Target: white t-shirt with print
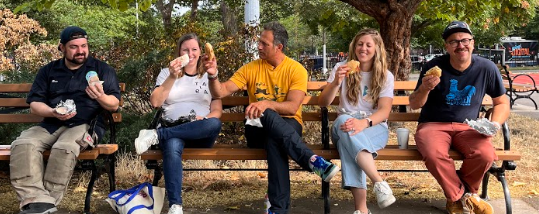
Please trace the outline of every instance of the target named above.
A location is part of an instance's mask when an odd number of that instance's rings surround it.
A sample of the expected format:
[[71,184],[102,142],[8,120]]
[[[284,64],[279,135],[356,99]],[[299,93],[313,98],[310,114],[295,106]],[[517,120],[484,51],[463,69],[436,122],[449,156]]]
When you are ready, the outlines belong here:
[[[196,77],[198,75],[192,76],[185,75],[175,81],[167,99],[165,101],[162,107],[164,111],[163,118],[177,119],[181,116],[188,116],[191,110],[195,111],[198,116],[207,116],[210,112],[210,105],[212,98],[208,85],[207,72],[200,78]],[[169,69],[164,67],[161,71],[156,80],[156,86],[160,86],[169,76]]]
[[[370,83],[371,77],[371,72],[367,72],[361,71],[360,73],[362,77],[360,85],[361,88],[357,105],[352,104],[348,99],[346,95],[348,89],[346,84],[347,78],[344,79],[341,84],[339,100],[340,100],[338,112],[341,113],[343,108],[346,112],[357,112],[361,111],[365,112],[369,115],[377,111],[373,107],[372,98],[369,94]],[[389,71],[387,71],[387,78],[385,83],[380,93],[379,97],[388,97],[393,98],[394,82],[394,78],[393,74]],[[336,64],[331,72],[327,82],[330,83],[335,80],[335,74],[338,68],[347,62],[341,62]]]

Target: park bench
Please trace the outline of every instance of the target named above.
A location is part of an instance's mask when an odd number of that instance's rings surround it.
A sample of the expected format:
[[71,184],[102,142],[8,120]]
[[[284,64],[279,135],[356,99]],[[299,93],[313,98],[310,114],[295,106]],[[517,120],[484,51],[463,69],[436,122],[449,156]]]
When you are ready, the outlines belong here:
[[[507,65],[499,65],[499,69],[500,69],[506,90],[506,94],[510,97],[510,107],[512,108],[516,100],[524,98],[531,100],[535,106],[535,109],[538,110],[538,106],[536,102],[532,97],[533,94],[539,91],[536,84],[534,79],[528,74],[515,74],[509,70]],[[516,82],[517,78],[520,80],[524,79],[527,80],[529,79],[531,82],[522,83]]]
[[[80,153],[78,157],[80,164],[76,166],[76,170],[91,171],[91,177],[88,184],[85,198],[84,213],[90,214],[90,201],[96,179],[104,172],[108,174],[109,182],[109,187],[111,192],[115,190],[115,176],[116,154],[118,150],[118,146],[115,141],[115,123],[120,123],[122,119],[121,112],[111,113],[107,111],[102,111],[101,116],[107,127],[109,135],[109,142],[101,142],[93,149],[86,150]],[[32,84],[28,83],[23,83],[19,84],[0,84],[0,124],[10,124],[17,123],[23,124],[38,123],[42,121],[42,117],[29,113],[29,104],[26,103],[26,97],[31,88]],[[10,161],[10,145],[0,145],[0,161]],[[43,154],[44,160],[47,160],[51,152],[46,150]],[[125,84],[120,82],[120,88],[121,92],[125,92]],[[104,164],[98,164],[98,160],[103,160]],[[120,100],[120,107],[123,103],[123,100]]]
[[[329,123],[337,118],[337,113],[326,108],[318,108],[318,98],[317,94],[324,88],[327,82],[309,82],[308,87],[309,95],[306,96],[303,102],[303,120],[320,122],[322,126],[321,134],[322,144],[309,145],[315,154],[320,155],[329,160],[334,159],[339,159],[339,154],[333,144],[330,144]],[[212,148],[185,148],[182,156],[184,160],[266,160],[266,152],[262,149],[257,149],[247,148],[238,144],[234,145],[229,145],[217,144]],[[507,213],[511,214],[511,207],[509,191],[505,178],[505,170],[514,170],[516,166],[513,161],[520,159],[521,155],[517,152],[510,149],[510,143],[509,132],[507,124],[503,124],[504,148],[497,148],[496,153],[498,157],[503,162],[500,167],[494,163],[489,171],[483,180],[482,198],[486,198],[489,173],[495,175],[503,186],[507,208]],[[393,101],[393,107],[399,107],[399,112],[392,112],[389,117],[389,122],[417,122],[420,113],[406,111],[409,102],[407,94],[415,89],[416,81],[395,81],[395,88],[396,95]],[[422,161],[422,156],[414,145],[409,146],[408,149],[399,149],[397,145],[389,145],[378,152],[377,160],[406,161],[412,160],[417,161]],[[154,169],[154,176],[153,185],[157,185],[162,176],[161,167],[158,161],[162,160],[162,155],[160,150],[153,147],[141,155],[141,159],[146,161],[147,169]],[[227,97],[222,100],[224,106],[244,106],[248,105],[248,98],[240,96],[238,97]],[[330,213],[330,192],[329,183],[322,181],[322,195],[324,199],[324,213]],[[244,119],[244,113],[232,113],[224,112],[221,118],[222,122],[236,122],[243,123]],[[456,160],[463,160],[462,155],[455,151],[450,151],[449,156]],[[493,105],[490,97],[485,97],[482,104],[486,107]],[[159,113],[157,113],[149,128],[155,128]],[[226,169],[185,169],[186,171],[191,170],[233,170],[228,168]],[[336,98],[332,103],[333,108],[338,105],[340,99]],[[382,170],[379,171],[402,171],[409,172],[418,170]],[[233,169],[236,170],[264,170],[262,169]],[[427,170],[419,170],[425,172]]]

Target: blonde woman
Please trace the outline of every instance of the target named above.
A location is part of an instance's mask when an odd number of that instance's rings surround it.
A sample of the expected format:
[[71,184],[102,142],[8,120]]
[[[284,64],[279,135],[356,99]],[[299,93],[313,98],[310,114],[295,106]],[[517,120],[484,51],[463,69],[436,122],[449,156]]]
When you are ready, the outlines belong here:
[[[388,138],[388,127],[386,122],[392,106],[394,83],[394,77],[387,69],[386,55],[384,45],[379,32],[373,29],[364,29],[357,33],[349,47],[348,61],[339,63],[335,66],[328,79],[328,84],[319,99],[320,106],[328,106],[338,93],[340,101],[339,108],[339,115],[334,122],[332,130],[332,141],[338,149],[342,164],[342,187],[351,191],[354,198],[356,214],[365,214],[370,213],[367,207],[367,193],[366,176],[374,183],[374,191],[376,195],[379,207],[384,208],[393,204],[396,200],[388,184],[380,177],[374,162],[378,151],[386,146]],[[357,72],[349,72],[357,69],[346,65],[352,60],[359,61],[359,67]]]

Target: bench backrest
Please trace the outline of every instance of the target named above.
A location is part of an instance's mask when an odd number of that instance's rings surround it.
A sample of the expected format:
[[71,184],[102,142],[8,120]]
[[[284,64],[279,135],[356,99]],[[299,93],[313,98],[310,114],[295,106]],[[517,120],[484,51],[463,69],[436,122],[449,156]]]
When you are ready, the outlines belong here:
[[[29,104],[26,103],[26,98],[31,88],[32,84],[28,83],[24,83],[20,84],[0,84],[0,123],[37,123],[43,120],[43,118],[39,116],[29,113],[20,113],[19,110],[25,109],[29,108]],[[113,117],[115,122],[121,122],[122,118],[120,113],[113,113]],[[120,82],[120,91],[125,93],[125,84]],[[120,106],[124,105],[123,104],[123,97],[120,101]]]
[[[308,90],[309,94],[304,98],[303,103],[304,107],[303,114],[303,121],[321,121],[321,114],[318,105],[319,92],[321,92],[328,82],[308,82]],[[404,107],[409,106],[408,94],[412,92],[415,88],[417,83],[416,81],[394,81],[394,88],[395,94],[393,101],[393,106]],[[389,121],[416,121],[419,117],[419,113],[406,113],[402,111],[400,112],[392,112],[389,117]],[[248,98],[245,96],[230,96],[223,98],[222,102],[224,106],[244,106],[248,105]],[[232,122],[243,121],[245,117],[244,113],[223,113],[221,120],[224,122]],[[488,106],[492,105],[492,99],[486,95],[483,101],[483,105]],[[328,118],[331,122],[338,116],[336,112],[329,112]],[[333,106],[339,106],[339,97],[337,96],[331,104]],[[314,110],[307,110],[312,109]]]

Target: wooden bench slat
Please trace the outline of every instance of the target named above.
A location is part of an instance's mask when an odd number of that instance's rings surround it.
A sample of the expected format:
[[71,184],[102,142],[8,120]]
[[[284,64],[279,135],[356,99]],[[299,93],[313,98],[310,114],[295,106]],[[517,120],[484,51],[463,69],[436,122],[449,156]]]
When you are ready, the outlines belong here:
[[[20,84],[0,84],[0,93],[27,93],[30,91],[32,84],[30,83],[22,83]],[[124,83],[119,83],[119,87],[121,92],[125,92],[126,86],[126,84]]]
[[[0,114],[0,123],[38,123],[42,121],[43,119],[44,118],[33,114]],[[117,123],[122,121],[122,118],[121,113],[113,113],[112,115],[115,122],[117,122]]]
[[[235,147],[217,145],[213,148],[186,148],[183,153],[182,157],[186,160],[266,160],[266,151],[262,149],[242,148],[237,146]],[[407,149],[399,149],[397,145],[388,145],[385,149],[379,150],[377,160],[422,160],[422,157],[416,147],[412,145]],[[316,145],[309,145],[309,148],[316,154],[328,159],[339,159],[338,152],[334,146],[328,150],[323,149],[322,146]],[[496,152],[499,160],[521,160],[521,155],[517,151],[505,151],[497,148]],[[141,155],[141,160],[162,160],[162,154],[160,150],[149,150]],[[455,150],[449,150],[449,156],[455,160],[462,160],[463,156]]]
[[[94,160],[100,155],[110,155],[115,153],[118,149],[118,145],[116,144],[100,144],[95,148],[97,149],[87,150],[81,153],[80,154],[78,158],[80,160]],[[0,161],[9,161],[10,159],[10,145],[2,145],[0,148]],[[45,151],[43,154],[44,159],[48,159],[50,155],[50,151]]]

